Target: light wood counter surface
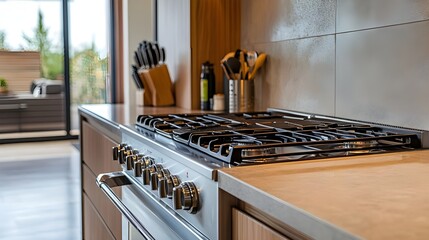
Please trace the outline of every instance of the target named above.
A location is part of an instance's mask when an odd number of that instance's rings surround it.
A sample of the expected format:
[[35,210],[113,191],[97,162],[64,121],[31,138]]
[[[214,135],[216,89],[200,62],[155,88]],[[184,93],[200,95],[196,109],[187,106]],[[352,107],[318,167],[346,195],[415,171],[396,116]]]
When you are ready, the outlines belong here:
[[298,230],[318,239],[339,239],[348,238],[383,239],[429,239],[429,150],[414,151],[328,159],[238,167],[219,170],[219,187],[244,201],[257,207]]

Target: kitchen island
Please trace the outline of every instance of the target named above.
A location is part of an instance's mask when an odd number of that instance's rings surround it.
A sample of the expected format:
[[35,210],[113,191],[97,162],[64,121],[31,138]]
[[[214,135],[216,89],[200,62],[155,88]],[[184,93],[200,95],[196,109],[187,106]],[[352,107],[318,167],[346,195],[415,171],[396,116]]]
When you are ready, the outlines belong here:
[[223,169],[219,171],[219,187],[244,202],[244,208],[248,205],[252,206],[250,211],[255,208],[259,211],[272,217],[279,222],[278,226],[283,227],[282,223],[291,228],[291,231],[298,230],[296,234],[317,239],[343,239],[348,238],[383,239],[427,239],[429,235],[429,150],[418,150],[414,151],[318,160],[249,166],[245,166],[237,168]]
[[[429,189],[426,181],[429,175],[429,150],[415,150],[404,152],[331,158],[325,159],[233,167],[225,167],[218,170],[217,178],[219,190],[219,204],[223,215],[221,223],[229,226],[232,217],[232,228],[227,227],[224,235],[235,239],[237,231],[234,220],[237,210],[264,226],[266,230],[279,237],[327,239],[384,239],[388,238],[423,239],[429,237]],[[85,105],[80,107],[82,133],[83,211],[84,235],[85,239],[121,239],[120,214],[112,204],[94,184],[96,176],[101,173],[120,170],[119,164],[111,160],[111,148],[121,142],[119,126],[133,126],[137,115],[130,116],[122,105]],[[176,108],[145,108],[135,110],[135,114],[159,114],[188,112],[188,110]],[[91,238],[88,234],[95,232],[100,235]],[[96,231],[87,231],[87,229],[99,229]]]

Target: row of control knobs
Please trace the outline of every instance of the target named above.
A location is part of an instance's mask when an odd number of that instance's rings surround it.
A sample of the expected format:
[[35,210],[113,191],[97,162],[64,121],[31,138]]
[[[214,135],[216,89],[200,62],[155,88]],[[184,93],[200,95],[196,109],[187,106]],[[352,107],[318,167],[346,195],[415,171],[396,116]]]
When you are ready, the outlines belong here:
[[137,150],[126,144],[120,144],[120,145],[113,147],[113,160],[117,161],[121,164],[124,164],[127,170],[133,170],[134,176],[137,177],[141,177],[144,185],[150,185],[152,190],[157,190],[160,198],[169,198],[173,200],[173,205],[175,209],[182,209],[194,214],[199,210],[199,195],[198,190],[193,182],[189,181],[181,182],[179,176],[171,174],[169,170],[165,168],[160,164],[155,162],[153,158],[142,154]]

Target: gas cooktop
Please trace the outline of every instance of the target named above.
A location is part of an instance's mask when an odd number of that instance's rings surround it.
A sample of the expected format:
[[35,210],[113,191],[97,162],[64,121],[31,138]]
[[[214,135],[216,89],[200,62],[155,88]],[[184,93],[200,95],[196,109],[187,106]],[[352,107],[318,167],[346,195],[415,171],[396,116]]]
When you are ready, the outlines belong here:
[[291,161],[366,154],[408,150],[422,148],[422,141],[423,131],[344,119],[284,110],[271,110],[263,112],[206,114],[179,114],[157,115],[140,115],[137,119],[137,128],[142,128],[157,133],[189,147],[198,150],[227,163],[235,165],[284,161]]

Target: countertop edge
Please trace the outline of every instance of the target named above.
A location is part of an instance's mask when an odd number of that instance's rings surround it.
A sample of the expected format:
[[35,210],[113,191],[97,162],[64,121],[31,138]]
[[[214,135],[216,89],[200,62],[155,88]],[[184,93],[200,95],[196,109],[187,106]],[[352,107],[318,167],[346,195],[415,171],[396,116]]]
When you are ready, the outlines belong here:
[[218,178],[219,188],[227,192],[237,198],[250,204],[287,225],[314,239],[360,239],[360,237],[354,235],[299,208],[275,197],[226,173],[219,169],[218,174]]
[[79,105],[78,110],[79,115],[86,117],[87,119],[90,118],[90,122],[97,128],[105,134],[110,138],[118,142],[120,142],[121,141],[120,124],[115,122],[108,121],[107,119],[100,116],[89,110],[84,108],[84,106],[80,106]]

